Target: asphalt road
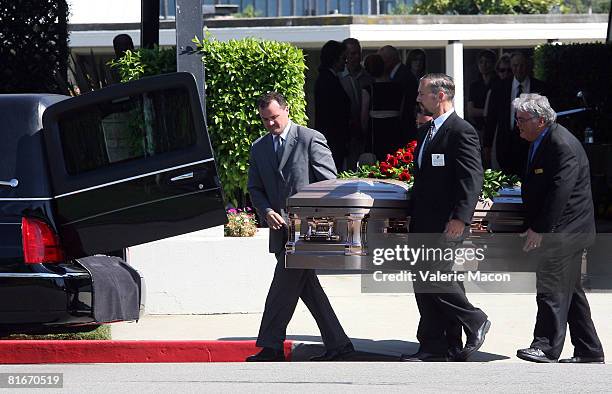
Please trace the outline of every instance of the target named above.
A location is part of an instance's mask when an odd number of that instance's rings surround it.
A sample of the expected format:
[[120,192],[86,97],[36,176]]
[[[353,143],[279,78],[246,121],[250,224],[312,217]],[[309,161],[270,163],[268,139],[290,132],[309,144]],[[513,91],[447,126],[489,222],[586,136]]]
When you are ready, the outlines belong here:
[[[19,393],[33,392],[106,393],[143,393],[250,392],[256,391],[277,392],[417,392],[421,393],[454,392],[498,392],[519,393],[610,392],[612,388],[612,365],[577,365],[514,363],[365,363],[361,362],[325,363],[294,363],[257,364],[235,363],[201,364],[194,363],[176,364],[114,364],[24,365],[0,366],[0,373],[63,373],[63,390],[17,389]],[[15,390],[0,389],[3,393]]]

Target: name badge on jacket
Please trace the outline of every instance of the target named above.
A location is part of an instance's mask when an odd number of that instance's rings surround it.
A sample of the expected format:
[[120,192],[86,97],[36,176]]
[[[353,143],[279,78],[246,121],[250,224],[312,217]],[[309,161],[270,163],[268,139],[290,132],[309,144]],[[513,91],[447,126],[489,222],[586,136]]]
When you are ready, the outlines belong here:
[[432,162],[432,166],[437,167],[445,166],[444,154],[432,154],[431,158]]
[[544,172],[542,168],[538,168],[534,170],[534,173],[537,174],[543,174],[543,172]]

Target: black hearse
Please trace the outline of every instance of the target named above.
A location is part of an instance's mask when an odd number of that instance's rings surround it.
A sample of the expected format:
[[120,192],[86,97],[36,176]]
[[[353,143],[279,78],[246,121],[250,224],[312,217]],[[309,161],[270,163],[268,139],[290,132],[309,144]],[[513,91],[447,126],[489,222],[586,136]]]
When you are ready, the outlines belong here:
[[0,334],[19,332],[60,332],[86,330],[105,322],[137,319],[143,303],[143,290],[140,276],[120,258],[108,255],[130,246],[226,223],[221,189],[194,79],[190,73],[174,73],[113,86],[77,97],[43,94],[0,95]]

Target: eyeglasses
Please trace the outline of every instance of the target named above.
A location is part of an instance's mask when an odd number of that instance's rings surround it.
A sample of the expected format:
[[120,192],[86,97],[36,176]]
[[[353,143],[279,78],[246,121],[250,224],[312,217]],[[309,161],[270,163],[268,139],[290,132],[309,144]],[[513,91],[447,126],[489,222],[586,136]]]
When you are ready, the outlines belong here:
[[536,116],[532,116],[534,117],[524,118],[515,117],[515,120],[517,124],[523,124],[530,120],[531,120],[539,117]]
[[498,67],[497,72],[504,73],[510,72],[512,71],[511,68],[499,68]]

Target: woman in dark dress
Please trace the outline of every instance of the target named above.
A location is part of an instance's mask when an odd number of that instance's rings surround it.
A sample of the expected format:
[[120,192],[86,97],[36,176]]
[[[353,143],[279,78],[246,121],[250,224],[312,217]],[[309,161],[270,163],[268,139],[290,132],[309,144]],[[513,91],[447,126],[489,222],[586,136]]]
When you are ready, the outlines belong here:
[[366,151],[374,153],[378,160],[385,160],[387,154],[393,153],[406,143],[401,127],[401,111],[404,94],[401,86],[397,83],[390,81],[384,77],[384,62],[380,55],[374,54],[368,56],[364,62],[364,67],[369,74],[375,78],[375,82],[362,91],[362,129],[366,131]]

